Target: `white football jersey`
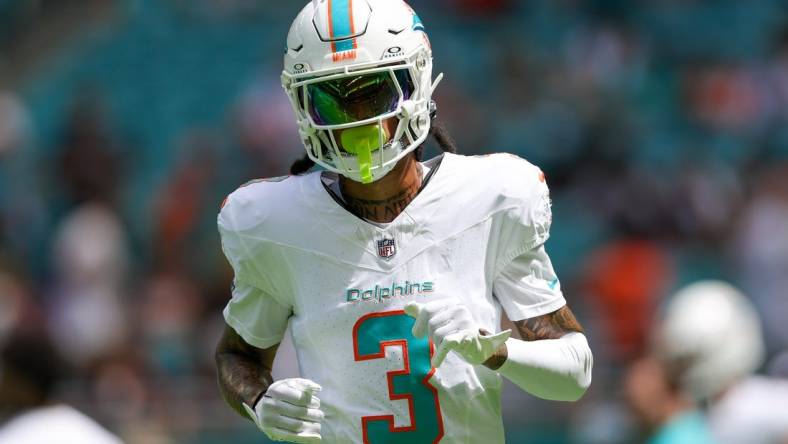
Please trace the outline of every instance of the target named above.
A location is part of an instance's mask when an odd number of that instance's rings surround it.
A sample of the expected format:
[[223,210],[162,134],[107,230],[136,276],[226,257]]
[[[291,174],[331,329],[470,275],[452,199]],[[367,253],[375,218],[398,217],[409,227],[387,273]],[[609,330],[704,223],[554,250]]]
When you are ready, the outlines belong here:
[[482,366],[469,365],[452,352],[438,370],[429,365],[434,346],[425,338],[417,340],[411,332],[414,321],[402,312],[406,303],[448,299],[468,306],[480,328],[493,332],[500,331],[501,309],[514,321],[551,313],[565,305],[560,285],[543,245],[548,238],[551,219],[549,192],[540,169],[515,156],[503,154],[475,157],[448,154],[427,163],[431,170],[420,193],[391,224],[373,224],[348,212],[326,186],[325,172],[254,182],[237,190],[227,199],[218,219],[223,248],[235,272],[234,295],[224,311],[225,321],[251,345],[265,349],[280,342],[289,321],[302,376],[323,385],[319,395],[325,415],[321,430],[326,443],[504,443],[500,401],[501,382],[499,374]]
[[788,440],[788,380],[752,375],[728,390],[719,401],[713,403],[708,413],[710,428],[720,444],[785,444]]

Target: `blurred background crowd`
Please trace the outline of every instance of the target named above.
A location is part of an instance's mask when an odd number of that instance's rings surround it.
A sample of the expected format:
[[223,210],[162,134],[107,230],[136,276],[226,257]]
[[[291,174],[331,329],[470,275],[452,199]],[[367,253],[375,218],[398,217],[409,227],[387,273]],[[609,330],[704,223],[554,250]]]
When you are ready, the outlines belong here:
[[[222,198],[249,179],[282,175],[303,152],[289,105],[279,83],[283,45],[289,24],[306,1],[214,0],[0,0],[0,338],[10,330],[49,335],[66,365],[54,396],[79,408],[130,443],[265,443],[263,436],[224,405],[216,389],[212,352],[223,325],[220,311],[228,300],[232,274],[221,253],[215,220]],[[570,303],[587,328],[596,360],[594,385],[582,403],[568,405],[549,404],[509,390],[504,407],[509,443],[628,443],[640,440],[637,416],[626,404],[622,379],[628,366],[648,349],[652,328],[666,297],[682,285],[703,278],[722,278],[739,286],[763,319],[766,356],[760,374],[788,376],[788,89],[788,0],[411,0],[431,35],[437,71],[447,74],[437,93],[439,113],[465,155],[505,151],[523,156],[545,170],[553,195],[554,225],[548,248]],[[285,348],[277,363],[280,374],[296,372],[293,354]]]

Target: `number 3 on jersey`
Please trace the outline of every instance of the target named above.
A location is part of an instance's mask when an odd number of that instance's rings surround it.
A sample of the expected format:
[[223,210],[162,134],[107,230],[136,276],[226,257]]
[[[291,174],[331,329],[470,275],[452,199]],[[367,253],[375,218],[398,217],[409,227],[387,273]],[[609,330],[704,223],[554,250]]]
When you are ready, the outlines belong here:
[[386,374],[390,400],[408,400],[410,425],[405,427],[395,427],[394,414],[362,417],[363,440],[364,444],[411,444],[438,443],[443,436],[444,432],[437,391],[429,382],[435,370],[430,367],[431,345],[427,338],[417,339],[411,333],[415,321],[402,311],[391,311],[366,315],[357,321],[353,330],[354,356],[356,361],[364,361],[378,359],[385,359],[385,348],[391,346],[398,346],[402,348],[404,366],[403,370],[391,371]]

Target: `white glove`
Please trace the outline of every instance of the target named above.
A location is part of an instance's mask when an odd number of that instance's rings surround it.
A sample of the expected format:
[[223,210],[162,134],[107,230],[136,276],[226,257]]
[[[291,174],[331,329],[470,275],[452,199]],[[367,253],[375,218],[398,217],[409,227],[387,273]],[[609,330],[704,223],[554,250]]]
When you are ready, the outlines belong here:
[[320,409],[320,399],[314,394],[322,389],[320,385],[310,380],[298,378],[278,380],[272,384],[253,409],[244,403],[243,405],[247,413],[254,421],[258,428],[262,431],[273,441],[283,441],[295,443],[316,443],[322,441],[320,424],[324,417],[324,413]]
[[416,320],[412,332],[415,337],[419,338],[428,334],[436,347],[436,351],[432,359],[432,367],[438,368],[446,357],[449,351],[453,351],[469,363],[476,365],[484,363],[501,347],[511,334],[511,330],[507,330],[494,335],[486,336],[481,334],[469,310],[466,306],[450,300],[437,300],[424,304],[412,302],[405,307],[405,313]]

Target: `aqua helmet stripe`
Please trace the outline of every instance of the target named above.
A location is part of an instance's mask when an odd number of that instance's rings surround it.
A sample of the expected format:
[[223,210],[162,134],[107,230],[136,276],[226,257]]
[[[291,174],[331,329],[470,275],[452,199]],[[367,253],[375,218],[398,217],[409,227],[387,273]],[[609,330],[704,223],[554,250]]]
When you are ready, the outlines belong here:
[[354,27],[352,5],[352,0],[328,0],[329,16],[329,31],[333,52],[351,51],[357,47],[356,38],[351,38],[355,32]]

